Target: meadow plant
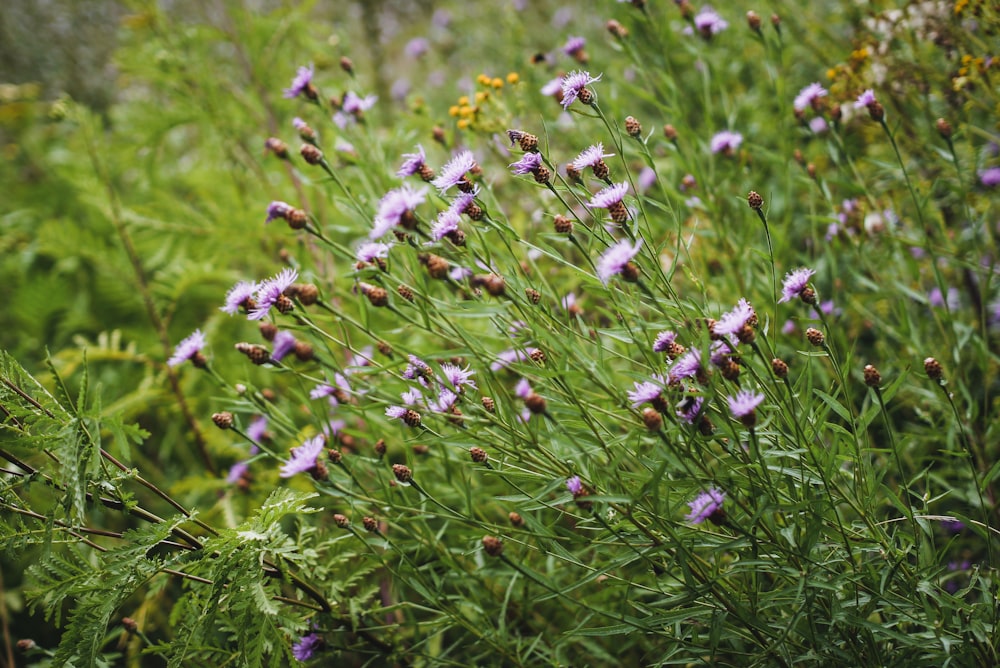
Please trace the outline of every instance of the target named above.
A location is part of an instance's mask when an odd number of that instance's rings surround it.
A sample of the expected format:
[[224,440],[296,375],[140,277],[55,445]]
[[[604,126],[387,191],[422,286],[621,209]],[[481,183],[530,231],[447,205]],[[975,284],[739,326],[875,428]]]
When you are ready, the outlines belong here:
[[[216,427],[199,447],[191,434],[166,439],[103,408],[86,376],[70,383],[56,364],[41,384],[6,354],[0,362],[2,529],[7,558],[37,554],[25,592],[62,634],[55,646],[24,645],[29,660],[81,666],[154,655],[173,665],[278,665],[285,661],[361,665],[993,665],[998,663],[997,337],[1000,332],[998,260],[996,55],[985,50],[1000,24],[996,6],[964,0],[829,10],[792,5],[768,22],[752,11],[658,1],[567,5],[568,23],[544,36],[546,53],[473,71],[453,70],[441,91],[404,94],[405,115],[379,89],[356,57],[337,67],[304,53],[262,91],[279,125],[259,128],[270,188],[247,190],[244,236],[267,239],[269,268],[231,258],[233,273],[212,285],[211,304],[187,315],[199,329],[171,333],[170,354],[147,351],[180,378],[176,415]],[[400,43],[410,61],[444,58],[446,27]],[[158,448],[199,453],[189,471],[142,466],[140,453]],[[523,32],[529,10],[514,2],[503,14]]]

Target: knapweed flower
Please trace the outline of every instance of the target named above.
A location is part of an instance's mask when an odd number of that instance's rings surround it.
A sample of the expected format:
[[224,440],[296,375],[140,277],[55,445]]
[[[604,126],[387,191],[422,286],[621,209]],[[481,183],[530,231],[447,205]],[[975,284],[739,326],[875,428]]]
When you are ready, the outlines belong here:
[[714,35],[719,33],[728,27],[728,22],[724,20],[721,16],[710,7],[706,6],[699,11],[694,18],[694,23],[695,27],[701,35],[707,39]]
[[678,418],[689,425],[693,425],[701,410],[704,401],[703,397],[697,397],[687,396],[677,405],[676,414]]
[[579,54],[583,53],[586,43],[585,38],[576,36],[570,36],[562,49],[564,54],[579,59]]
[[[643,240],[639,239],[633,246],[627,240],[623,240],[611,247],[599,258],[596,268],[599,279],[606,285],[615,274],[623,274],[627,281],[630,275],[633,279],[637,279],[638,271],[630,261],[638,254]],[[631,270],[626,270],[631,264]]]
[[446,363],[441,365],[441,369],[444,380],[454,388],[456,392],[462,392],[464,386],[468,386],[474,389],[478,389],[471,377],[476,372],[472,370],[468,366],[464,369],[454,364]]
[[396,173],[397,176],[403,178],[414,175],[419,175],[426,181],[433,178],[433,173],[426,163],[426,154],[421,144],[416,146],[417,151],[414,153],[403,154],[404,161]]
[[283,478],[290,477],[298,473],[306,472],[312,470],[316,465],[317,459],[324,449],[326,441],[323,435],[318,435],[305,441],[299,446],[291,450],[291,458],[281,467],[279,475]]
[[540,90],[540,93],[545,96],[562,96],[563,77],[558,77],[547,82]]
[[720,520],[724,517],[722,508],[725,498],[725,493],[714,488],[709,488],[708,491],[700,493],[694,500],[688,503],[691,511],[685,518],[694,524],[699,524],[708,519],[713,521]]
[[299,67],[296,75],[293,80],[290,88],[284,90],[284,98],[293,98],[303,94],[308,98],[314,100],[319,98],[315,88],[312,84],[312,78],[314,74],[314,68],[312,64],[307,67],[305,66]]
[[509,366],[515,362],[522,362],[531,358],[531,355],[536,354],[537,348],[529,347],[524,350],[514,349],[509,349],[498,354],[495,362],[491,363],[490,367],[493,372],[498,371]]
[[583,491],[583,485],[581,480],[579,476],[573,476],[566,480],[566,486],[568,491],[575,496],[580,495]]
[[827,131],[829,126],[824,118],[820,116],[816,116],[809,121],[809,129],[815,134],[821,134]]
[[471,220],[478,220],[482,218],[483,212],[481,208],[475,203],[475,198],[478,194],[479,190],[478,185],[469,192],[460,192],[450,204],[448,210],[459,215],[465,213]]
[[190,359],[196,367],[202,367],[206,364],[201,351],[206,346],[206,341],[203,333],[198,329],[184,339],[177,345],[173,354],[167,361],[168,367],[175,367]]
[[408,364],[402,374],[402,377],[409,380],[418,379],[428,380],[432,374],[432,368],[419,358],[412,354],[408,356]]
[[448,209],[440,212],[431,227],[430,232],[431,238],[436,241],[440,241],[443,238],[448,237],[453,239],[460,232],[459,225],[460,219],[459,215],[452,210]]
[[248,313],[248,320],[260,320],[268,314],[272,306],[277,306],[279,311],[284,312],[291,309],[292,305],[291,301],[284,293],[298,278],[298,271],[287,267],[274,277],[267,279],[259,285],[254,297],[255,307]]
[[304,662],[310,659],[318,648],[324,643],[322,639],[317,633],[311,633],[302,637],[293,645],[292,650],[293,657],[300,662]]
[[356,249],[356,259],[360,262],[371,263],[379,259],[383,259],[387,258],[391,245],[379,242],[364,242]]
[[793,108],[797,111],[802,112],[808,107],[815,105],[820,98],[824,97],[829,93],[818,83],[812,83],[802,89],[793,101]]
[[281,329],[274,337],[271,355],[271,359],[275,361],[279,361],[289,353],[295,350],[296,344],[296,339],[292,333]]
[[379,98],[373,94],[362,98],[352,91],[348,91],[344,95],[338,112],[334,114],[333,119],[340,129],[346,127],[349,123],[358,119],[362,116],[364,112],[372,108]]
[[589,147],[583,151],[570,163],[572,167],[578,171],[583,171],[586,167],[591,167],[595,176],[602,179],[608,176],[609,170],[603,159],[609,157],[613,157],[615,154],[603,154],[603,143],[599,142]]
[[259,284],[245,281],[240,281],[233,286],[227,293],[225,299],[225,305],[219,309],[231,315],[238,312],[241,306],[251,310],[255,305],[252,298],[259,288]]
[[541,154],[532,152],[530,153],[525,153],[521,159],[508,165],[514,175],[521,175],[532,174],[536,172],[543,166]]
[[754,415],[756,408],[765,399],[764,395],[747,390],[742,390],[734,396],[727,397],[727,402],[732,415],[746,424],[746,420]]
[[628,400],[632,403],[632,408],[637,408],[646,402],[651,403],[656,408],[658,404],[663,403],[661,386],[651,381],[644,381],[642,382],[634,382],[634,389],[627,393]]
[[453,407],[458,400],[458,396],[455,392],[448,388],[441,388],[436,400],[428,403],[428,408],[434,412],[445,413],[451,412]]
[[425,37],[416,37],[407,42],[404,48],[404,52],[410,59],[417,59],[426,53],[430,47],[430,43]]
[[720,336],[730,335],[739,336],[741,332],[751,321],[755,314],[753,308],[745,298],[741,298],[733,310],[721,316],[715,323],[713,330],[714,334]]
[[677,334],[672,331],[661,331],[656,337],[652,347],[654,352],[668,352],[672,347],[676,340]]
[[578,99],[584,104],[590,104],[593,100],[594,94],[586,87],[600,80],[601,74],[595,78],[590,76],[589,72],[581,71],[574,71],[564,77],[561,86],[562,98],[561,103],[564,109],[568,108],[574,101]]
[[864,109],[877,102],[875,96],[873,89],[868,89],[859,95],[854,104],[854,109]]
[[591,197],[591,201],[585,205],[591,208],[600,208],[607,209],[612,219],[615,223],[622,224],[628,219],[628,211],[622,200],[628,190],[629,186],[627,182],[623,182],[606,187]]
[[702,370],[701,354],[699,349],[695,348],[691,348],[683,355],[676,360],[668,372],[668,379],[670,383],[676,383],[683,379],[697,376]]
[[418,427],[421,423],[421,415],[413,409],[409,409],[403,406],[391,406],[386,409],[385,414],[388,417],[399,420],[408,426],[413,427]]
[[396,226],[401,226],[407,229],[413,229],[416,223],[413,213],[417,207],[425,201],[427,188],[415,189],[407,183],[400,187],[389,191],[380,201],[373,223],[373,228],[369,235],[370,239],[376,239],[381,237]]
[[984,187],[993,188],[1000,184],[1000,167],[993,167],[983,170],[978,173],[980,182]]
[[244,477],[249,469],[248,461],[241,461],[234,464],[229,471],[226,478],[226,482],[229,484],[234,484]]
[[268,207],[265,223],[266,224],[278,218],[286,219],[288,215],[294,208],[290,205],[281,201],[272,201]]
[[440,175],[431,182],[442,194],[455,185],[464,192],[472,191],[473,186],[466,176],[467,172],[473,171],[478,168],[475,158],[471,151],[464,150],[452,158],[441,170]]
[[804,292],[807,288],[810,277],[816,274],[814,270],[807,268],[800,268],[786,274],[783,284],[782,292],[782,296],[778,301],[779,303],[786,302],[795,297],[802,296]]
[[714,135],[710,141],[710,148],[713,153],[723,153],[726,155],[731,155],[738,149],[744,139],[740,133],[724,130]]

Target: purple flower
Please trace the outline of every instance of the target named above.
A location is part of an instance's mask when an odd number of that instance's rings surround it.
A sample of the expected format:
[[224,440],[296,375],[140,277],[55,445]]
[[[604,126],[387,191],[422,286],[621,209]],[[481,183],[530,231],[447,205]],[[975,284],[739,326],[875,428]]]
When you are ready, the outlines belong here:
[[294,117],[292,123],[297,132],[301,132],[305,130],[309,127],[306,121],[299,117]]
[[376,95],[369,95],[363,98],[351,91],[347,91],[344,96],[341,107],[342,111],[354,115],[366,111],[374,106],[378,99]]
[[289,353],[295,349],[296,343],[296,339],[292,333],[281,329],[275,336],[273,342],[273,347],[271,355],[271,359],[275,361],[279,361]]
[[234,484],[240,480],[247,472],[249,468],[247,461],[240,461],[233,465],[229,471],[226,480],[228,484]]
[[546,96],[553,96],[558,94],[562,91],[563,80],[560,76],[551,80],[543,86],[540,90],[541,93]]
[[356,259],[360,262],[364,262],[369,263],[378,258],[387,258],[391,246],[387,244],[379,242],[364,242],[358,248],[356,252]]
[[283,295],[284,291],[293,284],[298,277],[297,270],[286,268],[274,277],[267,279],[259,285],[254,298],[256,307],[248,313],[248,320],[260,320],[268,314],[271,307],[275,305]]
[[233,286],[227,293],[225,299],[225,305],[219,309],[232,315],[238,312],[239,308],[247,303],[247,300],[251,300],[254,294],[258,291],[259,284],[245,281],[240,281]]
[[[251,440],[255,442],[260,442],[265,438],[268,421],[267,416],[261,415],[253,418],[245,431],[245,435]],[[257,450],[257,445],[251,446],[251,454],[256,454]]]
[[809,129],[815,134],[822,134],[828,130],[828,125],[825,119],[820,116],[816,116],[809,121]]
[[417,37],[410,40],[404,47],[404,53],[411,59],[416,59],[422,56],[429,50],[430,44],[426,38],[422,37]]
[[449,279],[455,282],[459,282],[473,275],[473,272],[467,268],[459,266],[452,267],[448,272]]
[[587,86],[600,80],[601,74],[594,78],[590,76],[589,72],[581,71],[574,71],[564,77],[562,81],[561,88],[563,98],[561,104],[565,110],[580,96],[582,102],[589,103],[587,99],[593,97],[589,91],[585,92]]
[[649,167],[644,167],[640,172],[636,179],[638,190],[641,192],[645,192],[655,184],[657,177],[655,170]]
[[401,400],[405,406],[417,406],[424,402],[423,392],[416,388],[411,388],[401,394]]
[[713,331],[716,335],[737,335],[747,324],[754,314],[753,308],[745,298],[741,298],[736,306],[733,310],[721,316],[714,326]]
[[593,208],[598,208],[609,209],[615,206],[621,202],[629,187],[628,182],[623,182],[618,184],[614,184],[603,189],[596,194],[592,196],[591,200],[586,206]]
[[493,372],[498,371],[510,365],[515,362],[522,362],[530,358],[530,356],[538,349],[530,347],[525,350],[510,349],[502,352],[497,355],[497,361],[493,362],[490,367]]
[[965,529],[965,524],[959,520],[950,518],[940,521],[941,527],[949,533],[958,533]]
[[460,214],[465,213],[469,206],[473,204],[476,196],[478,195],[479,189],[477,185],[471,192],[460,192],[451,203],[448,210],[456,214]]
[[662,393],[662,388],[658,385],[649,381],[634,382],[634,390],[628,392],[627,397],[632,403],[632,408],[637,408],[644,403],[651,402],[661,397]]
[[689,396],[682,400],[678,405],[676,412],[678,418],[688,424],[693,424],[701,410],[704,401],[703,397],[693,397]]
[[948,287],[946,296],[942,294],[941,288],[935,287],[930,292],[928,296],[929,304],[933,307],[939,308],[947,306],[948,310],[956,310],[960,305],[960,292],[955,287]]
[[408,356],[408,365],[402,373],[403,378],[410,380],[418,378],[429,378],[432,372],[431,368],[419,358],[412,354]]
[[295,659],[301,662],[304,662],[310,659],[318,648],[323,644],[322,638],[317,633],[310,633],[299,639],[292,647],[292,653]]
[[266,224],[278,218],[287,218],[288,214],[293,210],[293,206],[281,201],[272,201],[267,209],[267,217],[264,224]]
[[194,359],[206,345],[206,341],[203,333],[198,329],[184,339],[177,345],[173,354],[166,363],[170,367],[175,367],[188,360]]
[[593,167],[602,162],[605,157],[614,157],[614,154],[603,154],[603,143],[599,142],[581,152],[571,163],[572,167],[578,171],[582,171],[587,167]]
[[713,153],[721,153],[730,154],[736,151],[744,140],[741,134],[725,130],[714,135],[710,141],[710,148]]
[[685,518],[694,524],[699,524],[708,519],[721,510],[725,497],[725,493],[714,488],[709,488],[707,492],[702,492],[692,501],[687,503],[692,511]]
[[675,342],[677,334],[672,331],[661,331],[656,337],[652,347],[654,352],[665,352],[669,350]]
[[815,274],[814,270],[806,268],[801,268],[787,273],[783,283],[782,296],[778,301],[780,303],[788,301],[793,298],[801,295],[807,286],[810,278]]
[[428,408],[435,412],[446,413],[450,412],[452,408],[458,399],[458,395],[449,388],[441,388],[438,397],[435,401],[428,404]]
[[812,83],[802,89],[795,98],[793,104],[793,108],[797,111],[803,111],[814,103],[814,101],[828,94],[827,90],[823,88],[821,84],[817,83]]
[[542,157],[540,153],[530,152],[523,155],[523,157],[518,161],[510,164],[509,167],[514,175],[521,175],[532,174],[538,171],[542,164]]
[[734,417],[741,418],[751,415],[757,407],[764,399],[765,395],[746,390],[742,390],[734,396],[727,397],[727,402]]
[[669,371],[668,376],[669,382],[674,383],[678,382],[683,379],[693,377],[701,371],[701,354],[699,349],[695,348],[691,348],[683,355],[676,360]]
[[568,491],[575,496],[579,495],[583,490],[583,485],[581,480],[579,476],[573,476],[566,480],[566,486]]
[[876,102],[875,94],[872,89],[867,89],[859,96],[854,104],[854,109],[861,109],[866,108]]
[[326,443],[325,439],[321,434],[305,441],[298,447],[291,449],[291,458],[281,467],[279,475],[283,478],[291,477],[296,474],[308,471],[314,468],[318,457],[322,452]]
[[983,186],[991,188],[1000,185],[1000,167],[992,167],[979,172],[980,181]]
[[434,179],[431,183],[443,193],[455,186],[464,181],[466,173],[477,168],[475,157],[470,150],[464,150],[452,158],[442,169],[438,177]]
[[393,228],[399,225],[421,204],[426,200],[427,187],[416,189],[407,183],[398,188],[391,190],[383,196],[379,203],[378,209],[373,222],[373,228],[369,235],[370,239],[376,239],[381,237]]
[[521,378],[515,387],[514,392],[516,396],[522,399],[525,399],[533,393],[533,391],[527,379]]
[[720,367],[729,359],[729,354],[736,349],[737,340],[730,334],[726,340],[717,340],[712,342],[710,348],[710,362],[714,365]]
[[404,161],[395,175],[403,178],[414,175],[419,173],[426,163],[426,156],[421,144],[416,146],[417,152],[414,153],[403,154]]
[[312,78],[314,74],[314,67],[311,63],[308,67],[303,66],[299,67],[296,75],[293,80],[290,88],[284,90],[284,98],[293,98],[305,93],[310,96],[308,92],[312,86]]
[[694,23],[695,27],[703,36],[708,37],[717,34],[728,27],[728,22],[724,20],[721,16],[710,7],[706,6],[700,10],[698,14],[694,16]]
[[440,212],[434,223],[432,224],[430,232],[431,238],[436,241],[440,241],[443,238],[458,231],[460,219],[459,215],[452,210],[448,209]]
[[611,277],[622,272],[639,251],[643,241],[639,239],[633,246],[626,240],[622,240],[607,250],[598,260],[596,269],[598,277],[604,284],[608,283]]
[[582,37],[570,36],[562,49],[565,54],[569,56],[575,56],[577,53],[585,48],[586,42],[585,38]]
[[467,366],[464,370],[457,365],[446,363],[441,365],[441,370],[446,382],[450,384],[456,391],[461,391],[461,388],[466,385],[474,389],[478,389],[471,377],[475,372]]
[[578,299],[575,293],[567,293],[561,300],[561,307],[565,310],[571,312],[577,304]]

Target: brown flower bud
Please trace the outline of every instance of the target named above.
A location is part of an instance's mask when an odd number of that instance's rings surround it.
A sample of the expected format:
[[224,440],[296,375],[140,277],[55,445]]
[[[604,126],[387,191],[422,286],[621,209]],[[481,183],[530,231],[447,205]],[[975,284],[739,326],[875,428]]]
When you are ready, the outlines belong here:
[[263,339],[267,341],[273,341],[278,331],[277,325],[271,322],[266,321],[262,321],[259,326],[259,330]]
[[825,342],[825,337],[823,333],[817,329],[810,327],[805,331],[806,337],[810,344],[816,347],[822,346]]
[[538,152],[538,137],[532,134],[526,133],[521,133],[518,142],[522,151],[527,152]]
[[445,130],[439,126],[435,126],[432,131],[432,136],[435,141],[443,145],[446,145],[446,139]]
[[428,254],[424,263],[430,276],[436,279],[444,279],[448,277],[449,263],[443,258],[433,254]]
[[872,101],[867,107],[871,119],[877,121],[882,121],[885,115],[885,111],[883,105],[877,101]]
[[353,62],[349,57],[344,56],[341,57],[339,62],[341,69],[345,72],[349,74],[353,74],[354,70]]
[[927,375],[932,381],[941,382],[943,379],[943,368],[939,361],[932,357],[929,357],[924,360],[924,368]]
[[377,521],[373,518],[369,516],[365,516],[362,521],[364,528],[368,531],[373,533],[378,530],[378,525]]
[[426,455],[429,451],[429,446],[425,444],[416,444],[412,446],[413,454],[422,455]]
[[275,307],[280,313],[285,314],[291,312],[294,308],[294,304],[288,296],[283,294],[278,296],[275,302]]
[[406,483],[410,482],[413,478],[412,471],[409,467],[401,464],[393,464],[392,469],[395,477],[399,482]]
[[538,304],[541,300],[541,293],[533,288],[525,288],[525,294],[529,301],[533,304]]
[[383,341],[379,341],[377,345],[379,352],[387,357],[391,357],[393,354],[393,349],[391,345],[387,342]]
[[16,646],[19,651],[24,652],[35,649],[37,646],[36,642],[32,639],[21,639],[17,641]]
[[877,388],[881,383],[881,374],[875,366],[870,364],[865,366],[863,371],[865,384],[870,387]]
[[775,13],[771,15],[770,20],[772,24],[776,29],[780,31],[781,19],[779,15]]
[[289,227],[294,230],[300,230],[305,228],[308,223],[308,216],[305,211],[301,209],[294,208],[286,214],[286,220]]
[[524,524],[524,519],[519,513],[511,511],[508,515],[509,522],[515,527],[522,527]]
[[675,143],[679,135],[673,125],[669,124],[665,124],[663,127],[663,131],[664,135],[668,140]]
[[775,376],[782,379],[786,378],[788,375],[788,364],[779,358],[774,358],[771,362],[772,370]]
[[938,132],[943,139],[950,139],[953,133],[953,129],[950,123],[945,118],[938,118],[935,125]]
[[396,290],[398,295],[404,299],[409,302],[414,302],[414,294],[412,288],[404,284],[400,284]]
[[545,399],[536,393],[533,392],[524,398],[524,403],[531,413],[536,414],[540,414],[546,411],[547,404]]
[[483,449],[479,447],[474,446],[470,448],[470,455],[473,462],[478,463],[483,463],[487,462],[488,458],[488,453]]
[[307,342],[303,341],[296,341],[294,349],[294,353],[297,359],[304,362],[309,361],[315,358],[313,346]]
[[627,29],[619,22],[615,20],[609,20],[606,25],[606,28],[610,34],[619,39],[623,39],[627,37],[629,33]]
[[319,296],[318,287],[314,284],[309,283],[305,284],[297,284],[296,297],[300,303],[307,306],[315,304],[318,300]]
[[647,406],[642,413],[642,420],[647,429],[651,431],[657,431],[662,427],[663,421],[661,414],[655,409]]
[[483,546],[486,553],[491,556],[496,557],[501,555],[503,550],[503,544],[501,540],[494,536],[484,536],[482,540]]
[[133,618],[129,617],[123,617],[121,621],[122,625],[128,633],[135,633],[138,628],[137,622]]
[[803,154],[800,149],[795,149],[793,153],[793,157],[796,162],[801,165],[804,165],[805,159]]
[[505,293],[505,279],[497,274],[489,274],[484,277],[482,284],[483,286],[489,294],[496,297],[501,296]]
[[746,17],[749,28],[752,30],[759,33],[761,26],[761,17],[755,12],[751,10],[746,13]]
[[250,361],[254,364],[259,365],[265,364],[270,358],[270,353],[263,346],[252,344],[245,342],[240,342],[235,345],[235,349],[247,356]]
[[316,147],[311,144],[303,144],[300,149],[300,154],[307,163],[311,165],[317,165],[321,163],[323,159],[323,153]]
[[699,433],[704,436],[711,436],[715,431],[715,426],[708,416],[703,413],[699,416],[698,427]]
[[265,149],[273,153],[278,158],[286,160],[289,158],[288,147],[286,143],[278,138],[270,137],[265,142]]
[[386,444],[384,439],[378,439],[373,446],[375,453],[380,457],[384,456],[387,450]]
[[421,423],[421,417],[419,413],[412,409],[408,409],[402,417],[402,421],[408,426],[413,427],[418,427]]
[[217,412],[212,415],[212,420],[219,429],[226,430],[232,428],[234,421],[233,413],[228,412]]
[[624,281],[633,283],[638,282],[640,276],[640,272],[637,265],[630,261],[625,264],[620,273],[621,276]]
[[388,305],[388,293],[384,288],[361,282],[358,287],[361,292],[365,295],[373,306],[378,307],[384,307]]
[[571,183],[582,183],[582,176],[580,170],[578,170],[571,164],[567,164],[565,168],[566,173],[567,177]]
[[553,220],[553,226],[556,232],[562,234],[568,234],[573,232],[573,221],[568,217],[560,215],[556,215]]
[[317,460],[314,466],[309,472],[313,479],[319,481],[326,480],[328,476],[328,470],[326,465],[323,461]]
[[338,513],[333,515],[333,520],[338,526],[338,527],[346,529],[350,526],[350,522],[348,518],[342,514]]
[[583,88],[578,92],[577,97],[581,103],[588,105],[592,103],[594,99],[594,94],[589,88]]
[[741,371],[740,365],[731,359],[727,359],[721,366],[721,373],[726,380],[735,381],[739,378]]
[[492,397],[484,396],[482,399],[482,404],[485,410],[490,413],[495,413],[495,401]]
[[544,351],[537,348],[532,350],[529,354],[529,358],[535,363],[540,365],[544,365],[546,361],[546,355]]
[[764,202],[762,196],[755,191],[749,191],[747,198],[747,202],[750,208],[756,211],[761,210]]
[[799,296],[802,302],[811,305],[815,305],[817,301],[815,290],[811,286],[807,286],[802,289]]
[[641,123],[631,115],[626,117],[624,125],[626,131],[628,135],[634,138],[639,138],[642,134],[642,128]]

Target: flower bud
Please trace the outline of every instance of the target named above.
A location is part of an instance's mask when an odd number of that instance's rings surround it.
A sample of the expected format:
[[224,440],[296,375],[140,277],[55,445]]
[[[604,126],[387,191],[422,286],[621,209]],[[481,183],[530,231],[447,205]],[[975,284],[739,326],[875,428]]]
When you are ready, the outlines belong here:
[[501,555],[503,550],[503,544],[501,540],[494,536],[484,536],[482,540],[483,546],[486,553],[491,556],[496,557]]
[[373,533],[378,530],[378,525],[377,521],[373,518],[369,516],[365,516],[362,521],[363,521],[363,525],[366,530]]
[[316,147],[310,144],[303,144],[300,149],[300,154],[307,163],[311,165],[318,165],[323,159],[323,153]]
[[342,514],[337,513],[333,515],[333,520],[338,526],[338,527],[346,529],[350,526],[350,522],[348,518]]
[[762,196],[755,191],[749,191],[747,198],[747,202],[750,208],[756,211],[760,211],[762,207],[764,202]]
[[218,428],[224,430],[232,428],[234,421],[232,413],[228,412],[220,412],[212,414],[212,420]]
[[488,453],[480,447],[472,446],[469,451],[472,461],[476,463],[486,463],[488,459]]
[[634,138],[639,138],[642,134],[642,127],[640,122],[631,115],[626,117],[624,126],[628,135]]
[[943,379],[943,368],[939,361],[932,357],[929,357],[924,360],[924,368],[927,375],[932,381],[941,382]]
[[508,518],[511,524],[516,527],[520,527],[524,525],[524,520],[522,516],[518,513],[513,511],[509,513]]
[[495,413],[495,401],[492,397],[484,396],[482,399],[482,404],[485,410],[490,413]]
[[814,328],[809,328],[805,331],[806,337],[810,344],[816,347],[822,346],[825,342],[825,337],[822,332]]
[[880,373],[876,367],[870,364],[865,366],[863,371],[865,384],[870,387],[877,388],[881,383],[881,377]]
[[663,421],[661,414],[655,409],[647,406],[642,413],[642,420],[647,429],[651,431],[657,431],[662,427]]
[[761,28],[761,18],[755,11],[749,10],[746,14],[747,23],[751,30],[759,33]]
[[395,477],[399,482],[408,483],[413,480],[412,470],[407,466],[400,464],[393,464],[392,469]]
[[788,364],[779,358],[773,358],[771,364],[773,373],[777,377],[781,379],[787,378],[788,374]]

